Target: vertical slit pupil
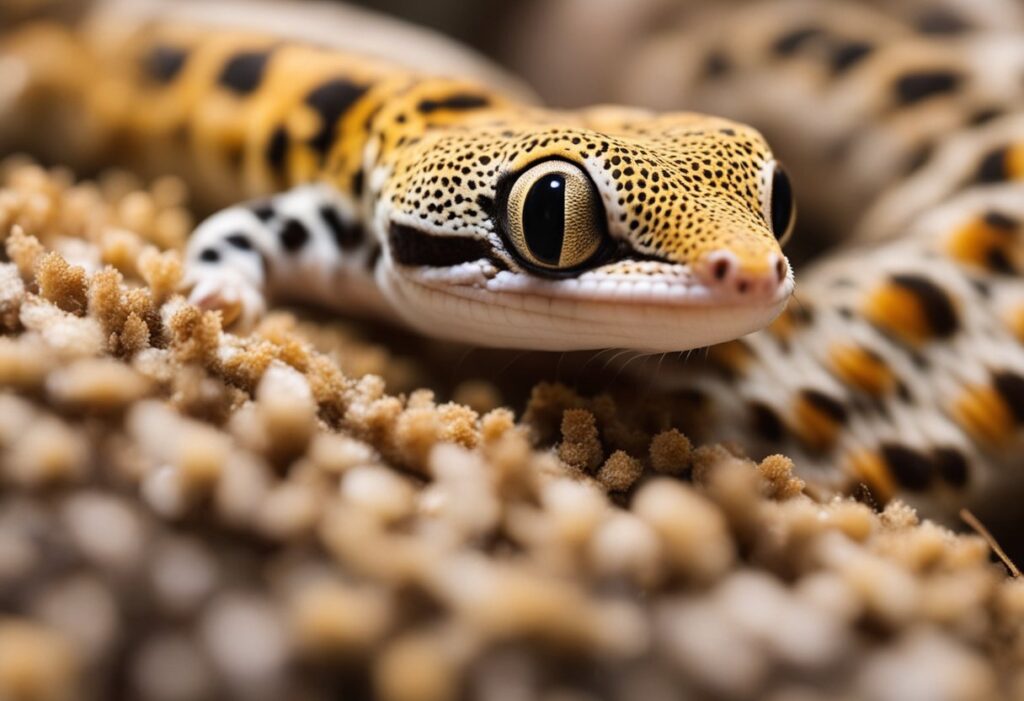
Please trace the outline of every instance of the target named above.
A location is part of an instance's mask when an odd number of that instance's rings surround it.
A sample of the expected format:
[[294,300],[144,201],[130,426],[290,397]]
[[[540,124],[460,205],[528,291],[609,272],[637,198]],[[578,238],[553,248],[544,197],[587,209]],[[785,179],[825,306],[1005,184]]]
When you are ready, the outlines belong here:
[[555,173],[541,177],[532,187],[525,201],[523,212],[523,230],[526,243],[530,251],[537,260],[548,265],[557,265],[561,258],[565,230],[565,176]]
[[793,213],[793,201],[794,195],[789,178],[782,169],[776,168],[774,173],[771,202],[771,221],[773,232],[778,239],[785,235],[790,225]]

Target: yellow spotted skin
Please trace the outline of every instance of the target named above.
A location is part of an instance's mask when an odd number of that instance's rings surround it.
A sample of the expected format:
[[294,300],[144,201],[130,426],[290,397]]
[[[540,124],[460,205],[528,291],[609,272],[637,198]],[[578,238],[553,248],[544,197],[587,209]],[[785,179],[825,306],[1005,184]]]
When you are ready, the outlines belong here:
[[[760,175],[772,156],[761,136],[749,128],[704,116],[674,115],[666,119],[630,113],[628,119],[608,110],[578,115],[522,111],[514,116],[486,114],[452,132],[429,133],[416,143],[394,151],[395,159],[387,162],[397,174],[390,184],[392,205],[409,219],[421,218],[426,226],[458,232],[476,230],[490,218],[499,178],[511,176],[542,160],[560,159],[581,165],[599,186],[612,237],[627,242],[639,254],[677,263],[695,263],[712,251],[729,250],[737,256],[744,268],[762,274],[779,244],[763,222]],[[405,113],[410,123],[416,114]]]
[[[302,212],[327,211],[344,258],[366,268],[388,311],[424,332],[470,343],[556,350],[617,346],[662,352],[708,345],[709,368],[692,358],[680,374],[686,396],[700,406],[693,437],[732,439],[757,455],[785,452],[809,480],[876,500],[907,498],[937,514],[966,505],[983,508],[987,496],[1024,485],[1015,473],[1024,459],[1024,149],[1024,43],[973,31],[969,22],[952,34],[937,34],[885,9],[838,0],[758,0],[719,4],[620,64],[624,100],[672,109],[696,107],[724,117],[609,107],[564,111],[546,109],[492,84],[264,33],[160,21],[125,32],[103,23],[78,31],[39,25],[0,39],[0,53],[31,67],[31,80],[0,139],[18,133],[27,145],[64,162],[127,161],[143,172],[179,172],[192,180],[210,210],[256,196],[273,202],[227,222],[269,218],[271,242],[255,241],[270,274],[308,275],[301,259],[318,233]],[[815,222],[798,241],[820,261],[802,272],[800,301],[781,311],[792,286],[790,266],[781,253],[775,155],[761,135],[760,127],[792,168]],[[552,169],[584,174],[585,186],[573,181],[571,213],[541,212],[565,224],[563,246],[548,250],[523,232],[534,188]],[[197,232],[196,257],[219,266],[228,255]],[[326,185],[332,199],[325,211],[323,193],[289,199],[277,194],[310,183]],[[18,124],[54,124],[63,139],[31,143],[48,129],[18,130]],[[823,250],[841,239],[849,249]]]
[[[547,350],[623,347],[660,352],[684,350],[738,337],[769,324],[782,310],[795,283],[780,243],[793,222],[792,192],[765,139],[750,126],[696,113],[660,114],[611,106],[569,112],[546,109],[473,78],[434,75],[420,68],[264,32],[183,22],[168,4],[168,13],[134,25],[110,16],[71,30],[53,25],[28,26],[0,39],[0,59],[29,75],[28,83],[0,119],[0,138],[81,167],[119,161],[147,174],[178,173],[194,184],[200,208],[211,212],[261,197],[247,209],[225,209],[199,227],[187,251],[193,301],[239,321],[256,318],[274,290],[357,312],[368,305],[352,302],[346,279],[363,288],[358,296],[423,332],[466,343]],[[81,141],[46,139],[46,133],[88,132]]]
[[[677,263],[695,263],[710,251],[733,251],[742,267],[760,275],[782,254],[764,215],[765,169],[774,159],[767,144],[755,130],[731,121],[693,114],[655,115],[638,111],[603,108],[573,114],[520,105],[487,87],[467,81],[429,78],[384,62],[282,41],[277,37],[167,24],[131,34],[127,41],[99,53],[91,46],[108,40],[104,33],[84,37],[84,46],[67,39],[67,58],[87,56],[90,67],[81,83],[61,86],[62,110],[85,107],[108,147],[165,172],[169,164],[206,188],[205,204],[212,207],[321,179],[356,197],[368,178],[367,167],[387,170],[390,175],[381,188],[397,214],[452,233],[478,232],[492,214],[479,201],[494,199],[500,180],[544,159],[563,159],[582,166],[598,186],[612,236],[638,253]],[[15,54],[47,33],[57,36],[63,30],[39,26],[7,41],[7,52]],[[372,164],[365,159],[368,143],[373,152]]]

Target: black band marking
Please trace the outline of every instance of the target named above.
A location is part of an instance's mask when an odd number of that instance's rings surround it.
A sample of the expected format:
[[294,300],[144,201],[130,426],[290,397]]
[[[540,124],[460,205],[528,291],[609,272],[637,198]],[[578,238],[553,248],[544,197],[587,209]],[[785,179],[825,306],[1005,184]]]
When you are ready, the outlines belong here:
[[1002,372],[994,375],[993,380],[996,390],[1010,409],[1015,421],[1019,424],[1024,423],[1024,377],[1012,372]]
[[963,76],[952,71],[943,71],[939,70],[908,74],[899,78],[894,85],[894,91],[899,102],[904,105],[912,105],[932,97],[955,92],[963,82]]
[[848,419],[848,412],[845,406],[837,400],[817,390],[804,390],[801,394],[808,403],[815,408],[838,424],[845,424]]
[[364,235],[362,227],[357,222],[347,223],[343,221],[334,207],[326,205],[319,209],[319,215],[330,231],[337,246],[342,250],[351,250],[358,247],[364,241]]
[[892,275],[891,282],[913,294],[918,300],[920,304],[928,325],[936,336],[940,338],[947,338],[956,333],[959,327],[959,321],[957,312],[953,302],[946,292],[925,277],[907,274]]
[[235,55],[228,60],[218,78],[218,84],[239,95],[247,95],[255,91],[262,81],[270,54],[269,50],[258,52],[244,52]]
[[429,114],[441,110],[464,111],[479,109],[491,105],[491,100],[486,96],[467,93],[463,94],[456,94],[440,100],[426,99],[422,100],[418,106],[418,110],[423,114]]
[[995,183],[1004,181],[1008,179],[1006,163],[1009,150],[1007,147],[998,147],[985,155],[981,161],[976,172],[975,179],[981,183]]
[[990,210],[984,216],[984,220],[987,226],[1004,234],[1013,234],[1020,225],[1019,221],[1012,217],[996,210]]
[[831,63],[833,71],[837,75],[846,72],[865,59],[873,52],[874,48],[872,44],[862,41],[851,41],[837,46],[832,52]]
[[209,247],[202,250],[199,255],[199,260],[208,263],[218,263],[221,259],[220,252],[214,248]]
[[902,487],[910,491],[920,492],[926,490],[929,486],[934,475],[932,461],[926,456],[916,451],[906,447],[894,444],[886,444],[881,447],[881,454],[891,473]]
[[969,464],[963,454],[955,448],[938,448],[933,453],[933,461],[938,472],[944,481],[953,486],[961,488],[967,485],[969,474]]
[[785,425],[777,413],[767,405],[760,402],[754,402],[749,407],[751,427],[757,436],[771,443],[777,443],[783,440],[786,435]]
[[225,241],[235,248],[244,251],[253,251],[253,245],[249,237],[243,233],[234,233],[225,237]]
[[317,112],[321,120],[321,127],[308,143],[321,157],[325,157],[335,141],[339,119],[367,92],[367,87],[355,84],[343,79],[337,79],[326,83],[313,90],[306,98],[305,103]]
[[253,213],[261,222],[266,223],[276,215],[276,211],[272,203],[268,201],[265,201],[256,203],[251,206],[251,210]]
[[280,174],[284,171],[285,162],[290,141],[290,136],[285,126],[281,125],[276,128],[267,143],[264,156],[268,164],[275,173]]
[[808,26],[799,28],[783,35],[777,39],[772,48],[773,52],[780,56],[790,56],[796,53],[809,42],[817,38],[824,36],[825,32],[821,28]]
[[187,60],[186,50],[175,47],[163,45],[159,45],[152,48],[143,61],[145,71],[149,77],[158,83],[166,85],[174,81],[183,69]]
[[396,263],[406,266],[448,267],[470,262],[486,259],[501,269],[505,269],[505,265],[494,259],[491,246],[480,239],[464,236],[441,236],[428,234],[409,226],[392,224],[389,231],[389,244],[392,257]]

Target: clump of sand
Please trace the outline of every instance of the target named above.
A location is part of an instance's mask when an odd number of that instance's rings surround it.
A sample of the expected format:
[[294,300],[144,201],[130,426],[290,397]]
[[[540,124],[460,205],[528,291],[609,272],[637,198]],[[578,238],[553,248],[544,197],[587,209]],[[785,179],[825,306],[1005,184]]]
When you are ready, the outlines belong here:
[[849,498],[813,499],[782,455],[755,464],[728,446],[695,446],[656,408],[641,416],[621,410],[610,396],[584,397],[560,385],[538,385],[520,417],[500,404],[501,391],[486,382],[464,382],[452,403],[410,383],[432,371],[337,324],[274,314],[245,339],[223,332],[218,315],[192,308],[176,292],[181,276],[180,249],[190,225],[184,186],[171,178],[146,187],[119,173],[76,185],[68,175],[19,161],[0,173],[0,230],[7,259],[0,270],[0,698],[21,701],[128,698],[157,701],[358,697],[400,701],[456,699],[827,699],[974,699],[1024,693],[1024,586],[993,565],[986,542],[923,521],[897,501],[880,513]]

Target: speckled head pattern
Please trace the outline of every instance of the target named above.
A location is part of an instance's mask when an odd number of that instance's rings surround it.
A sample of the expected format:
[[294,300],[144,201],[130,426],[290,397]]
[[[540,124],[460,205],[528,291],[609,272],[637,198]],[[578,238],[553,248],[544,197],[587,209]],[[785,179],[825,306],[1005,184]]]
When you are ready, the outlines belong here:
[[[623,346],[656,350],[677,350],[704,345],[753,331],[775,317],[792,291],[792,277],[780,245],[791,230],[794,210],[789,184],[760,133],[735,122],[688,113],[661,115],[618,108],[597,108],[574,114],[476,105],[477,115],[442,128],[410,129],[412,136],[392,136],[372,181],[379,189],[375,224],[387,233],[392,292],[403,296],[400,307],[413,310],[413,324],[439,321],[416,301],[427,290],[459,299],[445,308],[448,324],[458,313],[481,314],[476,304],[505,308],[511,326],[492,340],[498,345],[512,342],[508,336],[532,330],[530,297],[544,297],[543,307],[554,310],[565,302],[562,322],[530,339],[531,345],[554,348]],[[466,320],[466,340],[491,333]],[[389,124],[410,124],[417,116],[397,113]],[[461,95],[459,106],[487,99]],[[708,313],[732,306],[734,315]],[[445,274],[442,290],[440,268],[461,274]]]

